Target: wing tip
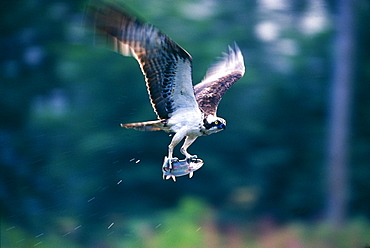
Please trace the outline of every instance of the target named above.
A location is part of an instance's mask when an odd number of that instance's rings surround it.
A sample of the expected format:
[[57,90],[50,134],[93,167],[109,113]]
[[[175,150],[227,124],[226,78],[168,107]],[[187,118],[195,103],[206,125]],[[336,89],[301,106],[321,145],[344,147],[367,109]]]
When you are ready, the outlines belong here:
[[[239,73],[241,74],[240,78],[244,75],[245,71],[244,59],[241,51],[239,47],[235,41],[233,46],[228,45],[228,52],[223,52],[222,55],[216,63],[208,69],[208,70],[205,77],[202,82],[206,79],[209,81],[215,80],[225,74],[234,73]],[[219,74],[222,72],[222,75]]]
[[229,45],[228,48],[229,50],[227,54],[226,55],[225,59],[227,59],[227,63],[230,64],[235,65],[235,69],[237,69],[241,72],[242,76],[244,75],[245,71],[244,58],[240,49],[235,40],[233,46],[233,47]]

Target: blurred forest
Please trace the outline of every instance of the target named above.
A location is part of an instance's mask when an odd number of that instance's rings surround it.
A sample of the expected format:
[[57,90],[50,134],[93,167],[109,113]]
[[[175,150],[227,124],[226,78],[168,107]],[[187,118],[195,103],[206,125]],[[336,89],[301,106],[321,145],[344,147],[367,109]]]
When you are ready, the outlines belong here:
[[[86,0],[26,0],[22,1],[1,1],[0,6],[0,169],[1,247],[365,247],[370,244],[370,88],[370,2],[365,0],[352,1],[316,0],[295,1],[289,0],[232,1],[216,0],[115,0],[140,18],[157,26],[193,56],[193,76],[195,84],[201,80],[209,66],[236,40],[245,58],[246,75],[227,92],[219,107],[218,115],[227,119],[228,127],[224,132],[199,139],[188,150],[205,160],[205,164],[192,178],[182,177],[175,182],[162,180],[161,165],[171,138],[165,132],[141,132],[120,128],[119,123],[153,120],[156,116],[150,106],[142,74],[136,60],[94,46],[92,36],[83,23]],[[342,11],[347,12],[354,22],[340,22]],[[337,82],[343,79],[346,86],[343,91],[337,91]],[[339,54],[348,50],[350,59]],[[336,145],[342,148],[337,154]],[[335,119],[338,113],[340,122]]]

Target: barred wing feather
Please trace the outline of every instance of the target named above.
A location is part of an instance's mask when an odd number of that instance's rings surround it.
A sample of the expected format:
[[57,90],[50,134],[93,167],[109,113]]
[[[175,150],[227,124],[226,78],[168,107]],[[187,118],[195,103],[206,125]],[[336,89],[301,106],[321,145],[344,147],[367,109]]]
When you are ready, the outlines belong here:
[[198,84],[194,86],[195,95],[198,103],[199,107],[205,115],[216,115],[218,105],[223,96],[230,87],[238,80],[244,75],[245,70],[243,57],[239,48],[235,43],[234,48],[229,47],[229,52],[224,54],[220,61],[208,69],[206,75],[202,81]]
[[192,84],[192,58],[186,51],[174,42],[166,35],[152,25],[141,22],[128,14],[121,8],[112,4],[97,4],[90,6],[89,12],[95,27],[104,37],[106,42],[116,51],[124,55],[133,55],[138,61],[145,77],[149,95],[153,108],[159,119],[169,119],[179,108],[187,108],[195,111],[199,111]]

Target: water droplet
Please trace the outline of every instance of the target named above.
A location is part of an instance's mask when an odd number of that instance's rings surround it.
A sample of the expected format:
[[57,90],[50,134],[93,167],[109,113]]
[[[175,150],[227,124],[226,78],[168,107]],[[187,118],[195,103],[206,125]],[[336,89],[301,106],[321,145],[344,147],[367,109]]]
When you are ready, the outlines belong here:
[[109,230],[114,224],[114,222],[112,222],[108,227]]
[[41,233],[41,234],[34,236],[37,238],[44,235],[44,233]]

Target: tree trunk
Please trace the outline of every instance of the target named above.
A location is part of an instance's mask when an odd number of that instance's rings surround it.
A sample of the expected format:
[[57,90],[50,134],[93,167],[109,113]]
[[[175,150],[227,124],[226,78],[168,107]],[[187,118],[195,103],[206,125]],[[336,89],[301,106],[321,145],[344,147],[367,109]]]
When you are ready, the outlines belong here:
[[327,221],[334,227],[340,227],[343,223],[346,217],[348,197],[348,174],[349,140],[350,118],[351,95],[352,89],[351,84],[353,79],[354,55],[354,15],[353,11],[354,5],[354,0],[340,0],[338,3],[338,12],[336,22],[336,29],[337,33],[334,46],[334,69],[333,82],[330,102],[328,160],[327,164],[328,168],[328,185],[327,208]]

